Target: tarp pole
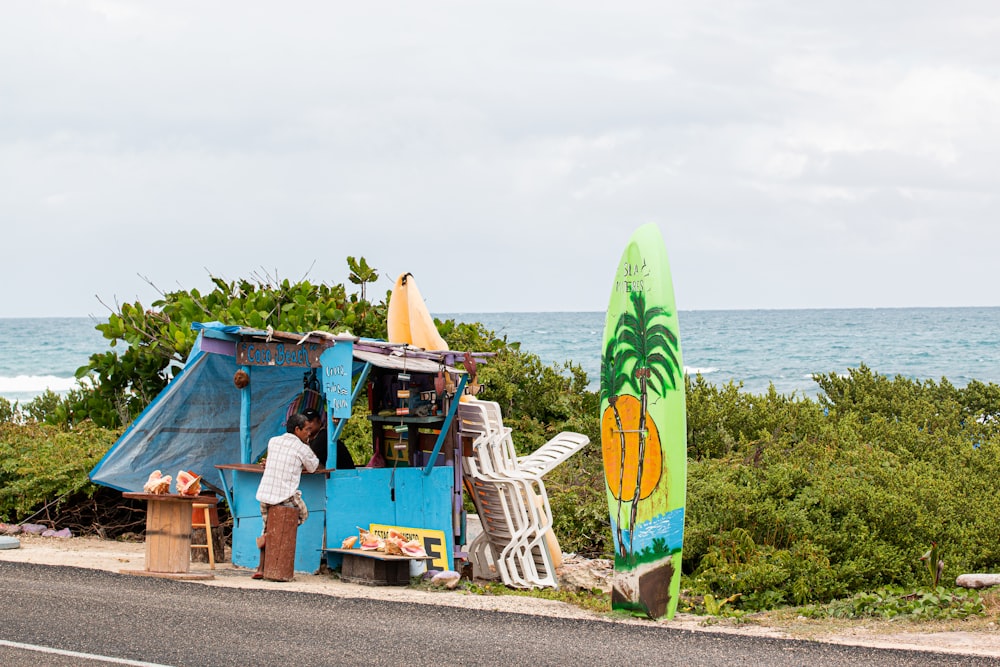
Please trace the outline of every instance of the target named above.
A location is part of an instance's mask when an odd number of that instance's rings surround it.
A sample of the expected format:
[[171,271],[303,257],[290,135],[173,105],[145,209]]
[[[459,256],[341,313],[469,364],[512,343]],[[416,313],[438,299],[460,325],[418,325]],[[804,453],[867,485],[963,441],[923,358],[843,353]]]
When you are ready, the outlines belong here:
[[[242,448],[241,455],[241,462],[245,464],[252,464],[251,457],[252,453],[251,432],[251,385],[249,382],[241,391],[240,435]],[[250,376],[252,367],[244,365],[240,369]]]
[[225,470],[217,470],[221,480],[223,493],[228,507],[231,513],[235,512],[234,505],[233,496],[230,485],[225,475]]

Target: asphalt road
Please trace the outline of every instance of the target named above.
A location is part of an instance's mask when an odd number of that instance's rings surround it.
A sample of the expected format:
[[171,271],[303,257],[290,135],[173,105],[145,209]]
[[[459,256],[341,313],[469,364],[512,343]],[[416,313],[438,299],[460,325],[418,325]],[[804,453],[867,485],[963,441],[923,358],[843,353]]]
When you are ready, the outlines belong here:
[[[186,583],[75,568],[0,562],[0,666],[147,664],[180,666],[271,665],[389,665],[408,667],[423,665],[603,665],[615,664],[742,665],[876,665],[883,667],[918,665],[999,665],[1000,661],[988,658],[865,648],[573,619],[563,619],[361,599],[347,599],[277,590],[215,588]],[[47,647],[64,653],[42,652],[34,647]],[[92,655],[109,657],[103,661],[84,658]]]

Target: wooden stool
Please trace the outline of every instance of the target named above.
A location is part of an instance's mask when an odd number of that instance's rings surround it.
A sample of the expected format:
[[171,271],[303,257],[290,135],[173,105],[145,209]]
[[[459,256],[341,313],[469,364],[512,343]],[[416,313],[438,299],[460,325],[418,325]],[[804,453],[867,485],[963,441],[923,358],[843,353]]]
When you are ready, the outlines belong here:
[[294,564],[299,513],[296,507],[273,506],[269,509],[266,526],[263,574],[264,579],[275,581],[291,581],[294,573]]
[[206,537],[206,544],[190,544],[191,549],[200,548],[207,548],[210,569],[215,569],[215,561],[214,552],[212,526],[210,515],[210,505],[201,503],[196,503],[192,505],[193,514],[198,510],[202,510],[202,523],[194,522],[194,516],[192,519],[192,528],[204,528]]

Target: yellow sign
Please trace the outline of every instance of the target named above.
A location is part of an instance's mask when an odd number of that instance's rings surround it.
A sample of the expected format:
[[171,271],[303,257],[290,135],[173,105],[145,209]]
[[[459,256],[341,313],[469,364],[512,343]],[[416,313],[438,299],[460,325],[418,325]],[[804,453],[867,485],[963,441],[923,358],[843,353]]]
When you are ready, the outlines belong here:
[[443,531],[376,524],[370,524],[369,531],[384,540],[388,535],[390,529],[399,532],[408,540],[417,540],[422,544],[427,555],[433,559],[430,563],[429,569],[451,570],[448,561],[447,556],[445,535]]

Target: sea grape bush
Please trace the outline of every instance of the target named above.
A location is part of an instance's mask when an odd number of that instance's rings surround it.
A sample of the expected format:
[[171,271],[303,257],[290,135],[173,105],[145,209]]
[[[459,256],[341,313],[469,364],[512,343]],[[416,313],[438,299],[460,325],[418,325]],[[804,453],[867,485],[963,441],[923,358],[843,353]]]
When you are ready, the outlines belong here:
[[961,390],[948,383],[883,377],[862,366],[844,377],[834,374],[817,378],[823,392],[817,400],[769,395],[757,397],[707,385],[697,378],[690,383],[689,426],[689,484],[684,569],[690,590],[722,597],[740,593],[738,604],[746,609],[827,601],[886,586],[921,587],[927,577],[919,558],[933,541],[946,547],[945,580],[963,572],[996,570],[1000,565],[1000,546],[996,541],[1000,501],[994,487],[1000,468],[1000,394],[996,385],[973,383]]
[[58,515],[62,506],[68,503],[87,501],[97,489],[88,481],[87,473],[100,459],[118,436],[118,432],[100,428],[89,422],[70,430],[60,427],[30,421],[24,424],[0,423],[0,522],[23,521],[40,508],[44,508],[46,517]]
[[[373,304],[355,294],[348,294],[344,284],[331,285],[264,278],[228,281],[212,276],[213,290],[203,295],[198,289],[165,293],[147,309],[139,302],[122,304],[104,323],[97,326],[114,349],[104,353],[92,355],[88,364],[77,371],[77,376],[92,378],[95,386],[54,412],[51,420],[69,423],[90,419],[102,426],[113,428],[128,424],[160,392],[183,364],[197,336],[191,328],[191,323],[216,321],[263,329],[269,326],[276,330],[300,332],[319,330],[337,333],[348,331],[359,336],[385,337],[386,302]],[[378,277],[362,258],[356,262],[352,256],[349,260],[351,281],[362,286]]]

